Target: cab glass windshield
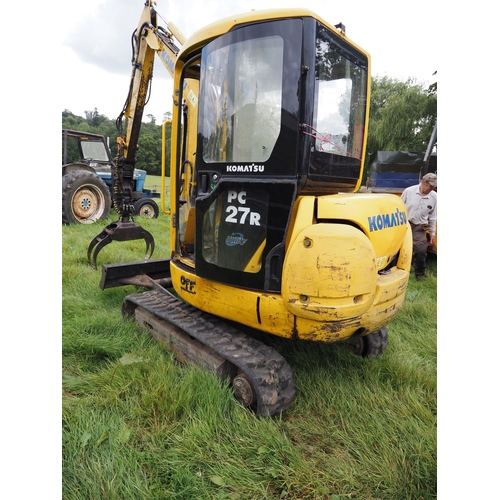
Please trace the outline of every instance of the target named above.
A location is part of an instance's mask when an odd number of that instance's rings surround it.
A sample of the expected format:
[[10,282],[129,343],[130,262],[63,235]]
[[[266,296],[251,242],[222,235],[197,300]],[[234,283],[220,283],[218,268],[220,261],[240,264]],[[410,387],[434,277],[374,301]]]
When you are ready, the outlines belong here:
[[366,103],[367,81],[367,74],[366,61],[361,61],[351,53],[348,47],[344,48],[335,35],[320,24],[318,24],[316,40],[316,47],[315,90],[316,96],[314,114],[314,124],[315,150],[323,152],[360,159],[362,149]]
[[99,141],[82,141],[81,146],[83,154],[84,159],[92,159],[96,161],[107,161],[109,160],[107,152],[104,143]]
[[201,81],[204,94],[201,129],[203,137],[203,159],[206,163],[223,162],[263,162],[269,159],[280,133],[282,98],[282,73],[284,42],[280,36],[269,36],[241,41],[206,52],[202,64]]

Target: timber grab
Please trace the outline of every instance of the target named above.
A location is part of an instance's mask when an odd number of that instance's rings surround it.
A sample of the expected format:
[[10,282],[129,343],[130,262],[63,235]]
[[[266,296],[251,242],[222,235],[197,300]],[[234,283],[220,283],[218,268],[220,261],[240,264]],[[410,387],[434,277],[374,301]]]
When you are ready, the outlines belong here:
[[127,241],[144,239],[146,243],[146,251],[144,259],[148,260],[153,253],[155,246],[154,238],[150,233],[132,220],[130,216],[122,213],[119,220],[106,226],[90,243],[87,252],[87,259],[92,266],[97,270],[97,256],[101,249],[113,241]]

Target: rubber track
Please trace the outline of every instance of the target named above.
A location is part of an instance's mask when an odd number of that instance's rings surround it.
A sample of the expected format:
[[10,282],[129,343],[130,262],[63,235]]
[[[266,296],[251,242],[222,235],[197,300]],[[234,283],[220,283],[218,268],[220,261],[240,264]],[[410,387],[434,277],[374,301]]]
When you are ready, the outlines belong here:
[[140,306],[150,312],[176,326],[214,351],[242,370],[249,378],[255,391],[257,403],[256,412],[258,416],[270,416],[280,413],[288,408],[295,396],[295,385],[292,371],[285,359],[274,349],[245,334],[222,319],[198,309],[182,301],[168,291],[151,290],[146,292],[126,296],[122,307],[123,315],[132,316],[136,306]]

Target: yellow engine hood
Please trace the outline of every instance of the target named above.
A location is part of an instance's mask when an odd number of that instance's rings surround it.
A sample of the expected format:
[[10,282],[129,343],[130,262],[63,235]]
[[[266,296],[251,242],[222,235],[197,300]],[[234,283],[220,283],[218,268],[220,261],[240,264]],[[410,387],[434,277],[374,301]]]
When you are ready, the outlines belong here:
[[389,194],[376,194],[372,193],[354,194],[350,193],[318,197],[317,202],[317,219],[327,221],[344,221],[351,222],[360,227],[372,243],[375,254],[377,270],[383,269],[400,249],[407,230],[407,210],[400,197]]

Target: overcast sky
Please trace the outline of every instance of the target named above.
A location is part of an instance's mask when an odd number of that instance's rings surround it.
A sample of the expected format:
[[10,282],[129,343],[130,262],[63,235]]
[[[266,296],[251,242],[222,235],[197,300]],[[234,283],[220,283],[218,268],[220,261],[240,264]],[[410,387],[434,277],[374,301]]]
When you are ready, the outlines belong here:
[[[344,23],[348,37],[371,54],[372,62],[372,74],[403,79],[414,77],[420,82],[433,83],[437,77],[431,75],[438,69],[435,42],[436,25],[435,16],[430,15],[433,4],[428,0],[418,1],[418,7],[395,0],[340,2],[321,0],[311,3],[300,0],[234,0],[230,1],[212,0],[157,0],[157,10],[165,22],[160,19],[160,24],[173,21],[186,37],[210,23],[235,14],[269,8],[305,7],[315,12],[331,24]],[[137,26],[144,4],[142,0],[86,0],[81,2],[65,2],[63,8],[66,12],[58,29],[62,30],[61,60],[65,75],[71,75],[71,79],[66,79],[60,90],[61,111],[66,109],[82,117],[86,111],[97,108],[98,112],[112,119],[116,118],[122,110],[128,90],[131,71],[131,36]],[[160,123],[165,111],[171,110],[172,80],[160,60],[156,58],[151,98],[143,115],[153,114]]]

